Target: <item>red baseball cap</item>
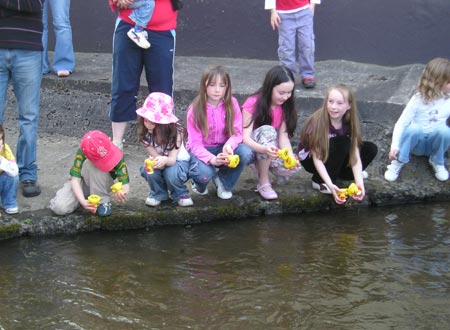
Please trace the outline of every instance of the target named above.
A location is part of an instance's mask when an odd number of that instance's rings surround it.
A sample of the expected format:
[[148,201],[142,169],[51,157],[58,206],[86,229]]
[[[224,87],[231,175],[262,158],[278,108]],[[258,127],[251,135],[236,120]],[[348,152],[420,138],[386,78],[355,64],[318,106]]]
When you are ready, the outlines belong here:
[[123,153],[118,147],[114,145],[106,134],[97,130],[93,130],[95,131],[90,131],[84,135],[81,141],[80,147],[84,155],[99,169],[104,172],[108,172],[112,170],[119,162],[123,157]]

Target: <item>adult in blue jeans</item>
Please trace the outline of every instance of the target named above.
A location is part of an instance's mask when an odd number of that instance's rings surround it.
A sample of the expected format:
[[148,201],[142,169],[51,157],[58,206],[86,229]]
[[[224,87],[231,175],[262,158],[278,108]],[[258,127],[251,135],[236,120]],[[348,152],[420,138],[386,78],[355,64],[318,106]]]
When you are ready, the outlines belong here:
[[55,45],[52,69],[59,77],[67,77],[73,72],[75,64],[75,58],[72,40],[72,32],[70,20],[70,0],[45,0],[42,17],[43,23],[42,43],[44,48],[42,65],[43,63],[42,74],[48,74],[51,70],[51,69],[48,57],[48,18],[49,6],[52,14],[54,31],[56,41]]
[[17,102],[19,133],[16,151],[16,158],[19,171],[19,179],[22,184],[22,192],[25,197],[31,197],[39,195],[41,191],[37,183],[36,147],[40,100],[40,89],[42,73],[42,5],[42,1],[18,0],[14,1],[6,0],[0,0],[0,125],[3,125],[3,119],[5,110],[8,85],[11,81]]

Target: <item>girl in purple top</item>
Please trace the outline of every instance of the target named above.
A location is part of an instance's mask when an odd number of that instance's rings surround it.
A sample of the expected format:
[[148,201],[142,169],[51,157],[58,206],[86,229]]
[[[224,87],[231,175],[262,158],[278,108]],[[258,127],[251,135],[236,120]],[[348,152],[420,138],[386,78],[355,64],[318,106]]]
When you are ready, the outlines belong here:
[[[205,196],[208,192],[207,187],[208,183],[212,178],[217,190],[217,196],[222,199],[228,199],[232,197],[232,190],[244,168],[252,158],[252,151],[242,143],[242,117],[238,102],[232,95],[230,77],[223,66],[214,66],[207,69],[201,77],[199,92],[187,110],[187,125],[188,137],[186,146],[191,156],[189,171],[193,192]],[[228,155],[238,154],[240,161],[236,168],[229,167]]]
[[346,201],[339,197],[340,189],[334,182],[339,178],[346,180],[353,180],[362,193],[352,197],[357,200],[362,200],[365,195],[364,180],[368,175],[364,170],[377,155],[377,146],[371,142],[363,142],[356,104],[356,100],[350,88],[345,85],[339,84],[329,89],[322,106],[309,117],[303,127],[301,134],[299,148],[299,158],[304,169],[312,174],[312,187],[325,194],[332,194],[336,203],[341,204]]
[[284,183],[301,168],[297,167],[289,170],[284,167],[283,162],[278,156],[277,151],[278,148],[287,148],[292,156],[293,154],[292,147],[290,141],[296,128],[297,120],[297,115],[295,107],[294,86],[294,77],[291,71],[285,66],[279,65],[269,70],[266,75],[262,86],[257,92],[246,100],[243,105],[244,135],[243,139],[245,144],[249,146],[256,154],[256,161],[254,169],[256,170],[258,178],[257,191],[263,198],[268,200],[278,198],[277,193],[273,190],[269,176],[269,171],[277,177],[278,183]]

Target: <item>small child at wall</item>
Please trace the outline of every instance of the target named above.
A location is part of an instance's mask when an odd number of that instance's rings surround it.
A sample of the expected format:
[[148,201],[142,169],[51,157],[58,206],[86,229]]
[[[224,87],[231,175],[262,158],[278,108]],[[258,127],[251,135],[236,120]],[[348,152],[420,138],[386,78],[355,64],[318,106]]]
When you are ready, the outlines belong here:
[[[152,17],[155,7],[155,0],[144,0],[122,1],[122,3],[118,0],[109,0],[118,8],[129,8],[133,10],[129,16],[130,20],[134,22],[136,25],[127,32],[127,36],[138,46],[144,49],[148,49],[151,45],[148,40],[148,36],[146,28]],[[171,0],[172,8],[174,10],[180,10],[183,6],[182,0]]]
[[364,170],[372,161],[377,153],[377,147],[374,143],[362,140],[360,125],[354,93],[347,85],[339,84],[329,89],[323,103],[322,107],[313,113],[307,120],[302,128],[299,146],[299,158],[304,169],[312,174],[312,187],[325,194],[331,194],[338,205],[346,201],[340,197],[341,190],[335,183],[338,178],[346,180],[353,180],[361,192],[357,195],[351,197],[357,200],[362,200],[365,195],[364,179],[369,176]]
[[2,125],[0,125],[0,194],[3,210],[8,214],[15,214],[19,212],[17,203],[16,199],[18,188],[18,167],[16,163],[15,158],[10,148],[5,141],[5,133],[4,129]]
[[395,125],[389,155],[390,165],[388,165],[384,176],[387,181],[396,181],[404,165],[409,162],[410,153],[419,156],[426,156],[436,178],[440,181],[448,180],[449,174],[445,166],[444,155],[450,145],[450,129],[446,124],[450,114],[450,60],[443,58],[435,58],[427,64],[418,84],[417,92],[409,101]]
[[[74,162],[70,170],[71,180],[64,185],[50,202],[50,208],[56,215],[64,215],[69,214],[75,211],[79,205],[88,211],[99,216],[110,216],[112,211],[110,199],[111,190],[114,190],[114,196],[117,201],[124,202],[130,190],[128,170],[121,150],[113,144],[106,134],[98,130],[94,130],[85,134],[81,140],[80,147],[75,156]],[[121,183],[121,188],[116,190],[112,188],[115,178]],[[98,204],[89,199],[88,195],[97,197]]]
[[161,202],[166,200],[170,197],[177,204],[184,207],[193,205],[193,202],[189,195],[189,191],[184,183],[188,180],[188,172],[190,155],[185,148],[183,140],[185,133],[184,127],[180,124],[178,119],[173,113],[174,106],[172,98],[164,93],[154,92],[147,97],[142,107],[135,111],[139,115],[138,124],[138,138],[145,146],[149,155],[149,159],[153,161],[151,168],[143,166],[140,169],[141,176],[145,178],[149,185],[150,191],[149,195],[146,199],[145,204],[149,206],[158,206]]
[[[146,29],[145,31],[147,25],[151,19],[155,6],[155,0],[135,0],[126,8],[132,8],[134,9],[128,17],[135,23],[135,26],[129,30],[127,34],[130,39],[138,46],[144,49],[148,49],[151,45],[148,41],[148,35]],[[110,0],[114,3],[118,4],[119,0]]]

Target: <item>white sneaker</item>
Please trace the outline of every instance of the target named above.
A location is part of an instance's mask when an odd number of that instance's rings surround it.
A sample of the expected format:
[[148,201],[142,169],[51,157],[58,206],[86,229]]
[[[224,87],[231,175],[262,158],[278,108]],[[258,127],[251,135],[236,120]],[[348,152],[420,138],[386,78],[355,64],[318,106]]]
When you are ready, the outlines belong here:
[[369,176],[369,175],[366,171],[362,171],[362,177],[363,179],[367,179]]
[[221,199],[230,199],[232,196],[232,192],[230,191],[225,190],[225,189],[222,183],[217,175],[213,178],[213,181],[216,187],[217,191],[217,196]]
[[10,207],[12,208],[7,208],[5,209],[5,213],[12,215],[13,214],[17,214],[19,211],[18,207]]
[[400,161],[394,159],[391,163],[391,164],[387,166],[387,169],[384,175],[385,179],[392,182],[396,180],[397,180],[401,170],[405,163],[399,162]]
[[436,178],[437,179],[440,181],[447,181],[449,177],[449,174],[447,170],[444,165],[437,165],[432,162],[431,157],[429,159],[429,163],[433,170]]
[[147,39],[148,37],[148,35],[146,31],[144,30],[137,32],[136,32],[134,28],[131,28],[127,33],[128,36],[135,44],[144,49],[148,49],[151,46]]
[[313,181],[312,182],[312,188],[315,189],[324,194],[332,194],[332,192],[329,187],[325,184],[324,183],[320,183],[320,184]]
[[145,203],[147,206],[151,206],[153,207],[157,206],[161,204],[161,201],[159,201],[152,197],[147,197],[145,201]]
[[194,204],[192,199],[189,197],[181,197],[178,201],[178,205],[183,207],[192,206]]
[[195,182],[191,179],[190,181],[191,185],[191,188],[193,192],[199,195],[207,195],[208,193],[208,188],[206,187],[204,191],[201,192],[198,188]]

